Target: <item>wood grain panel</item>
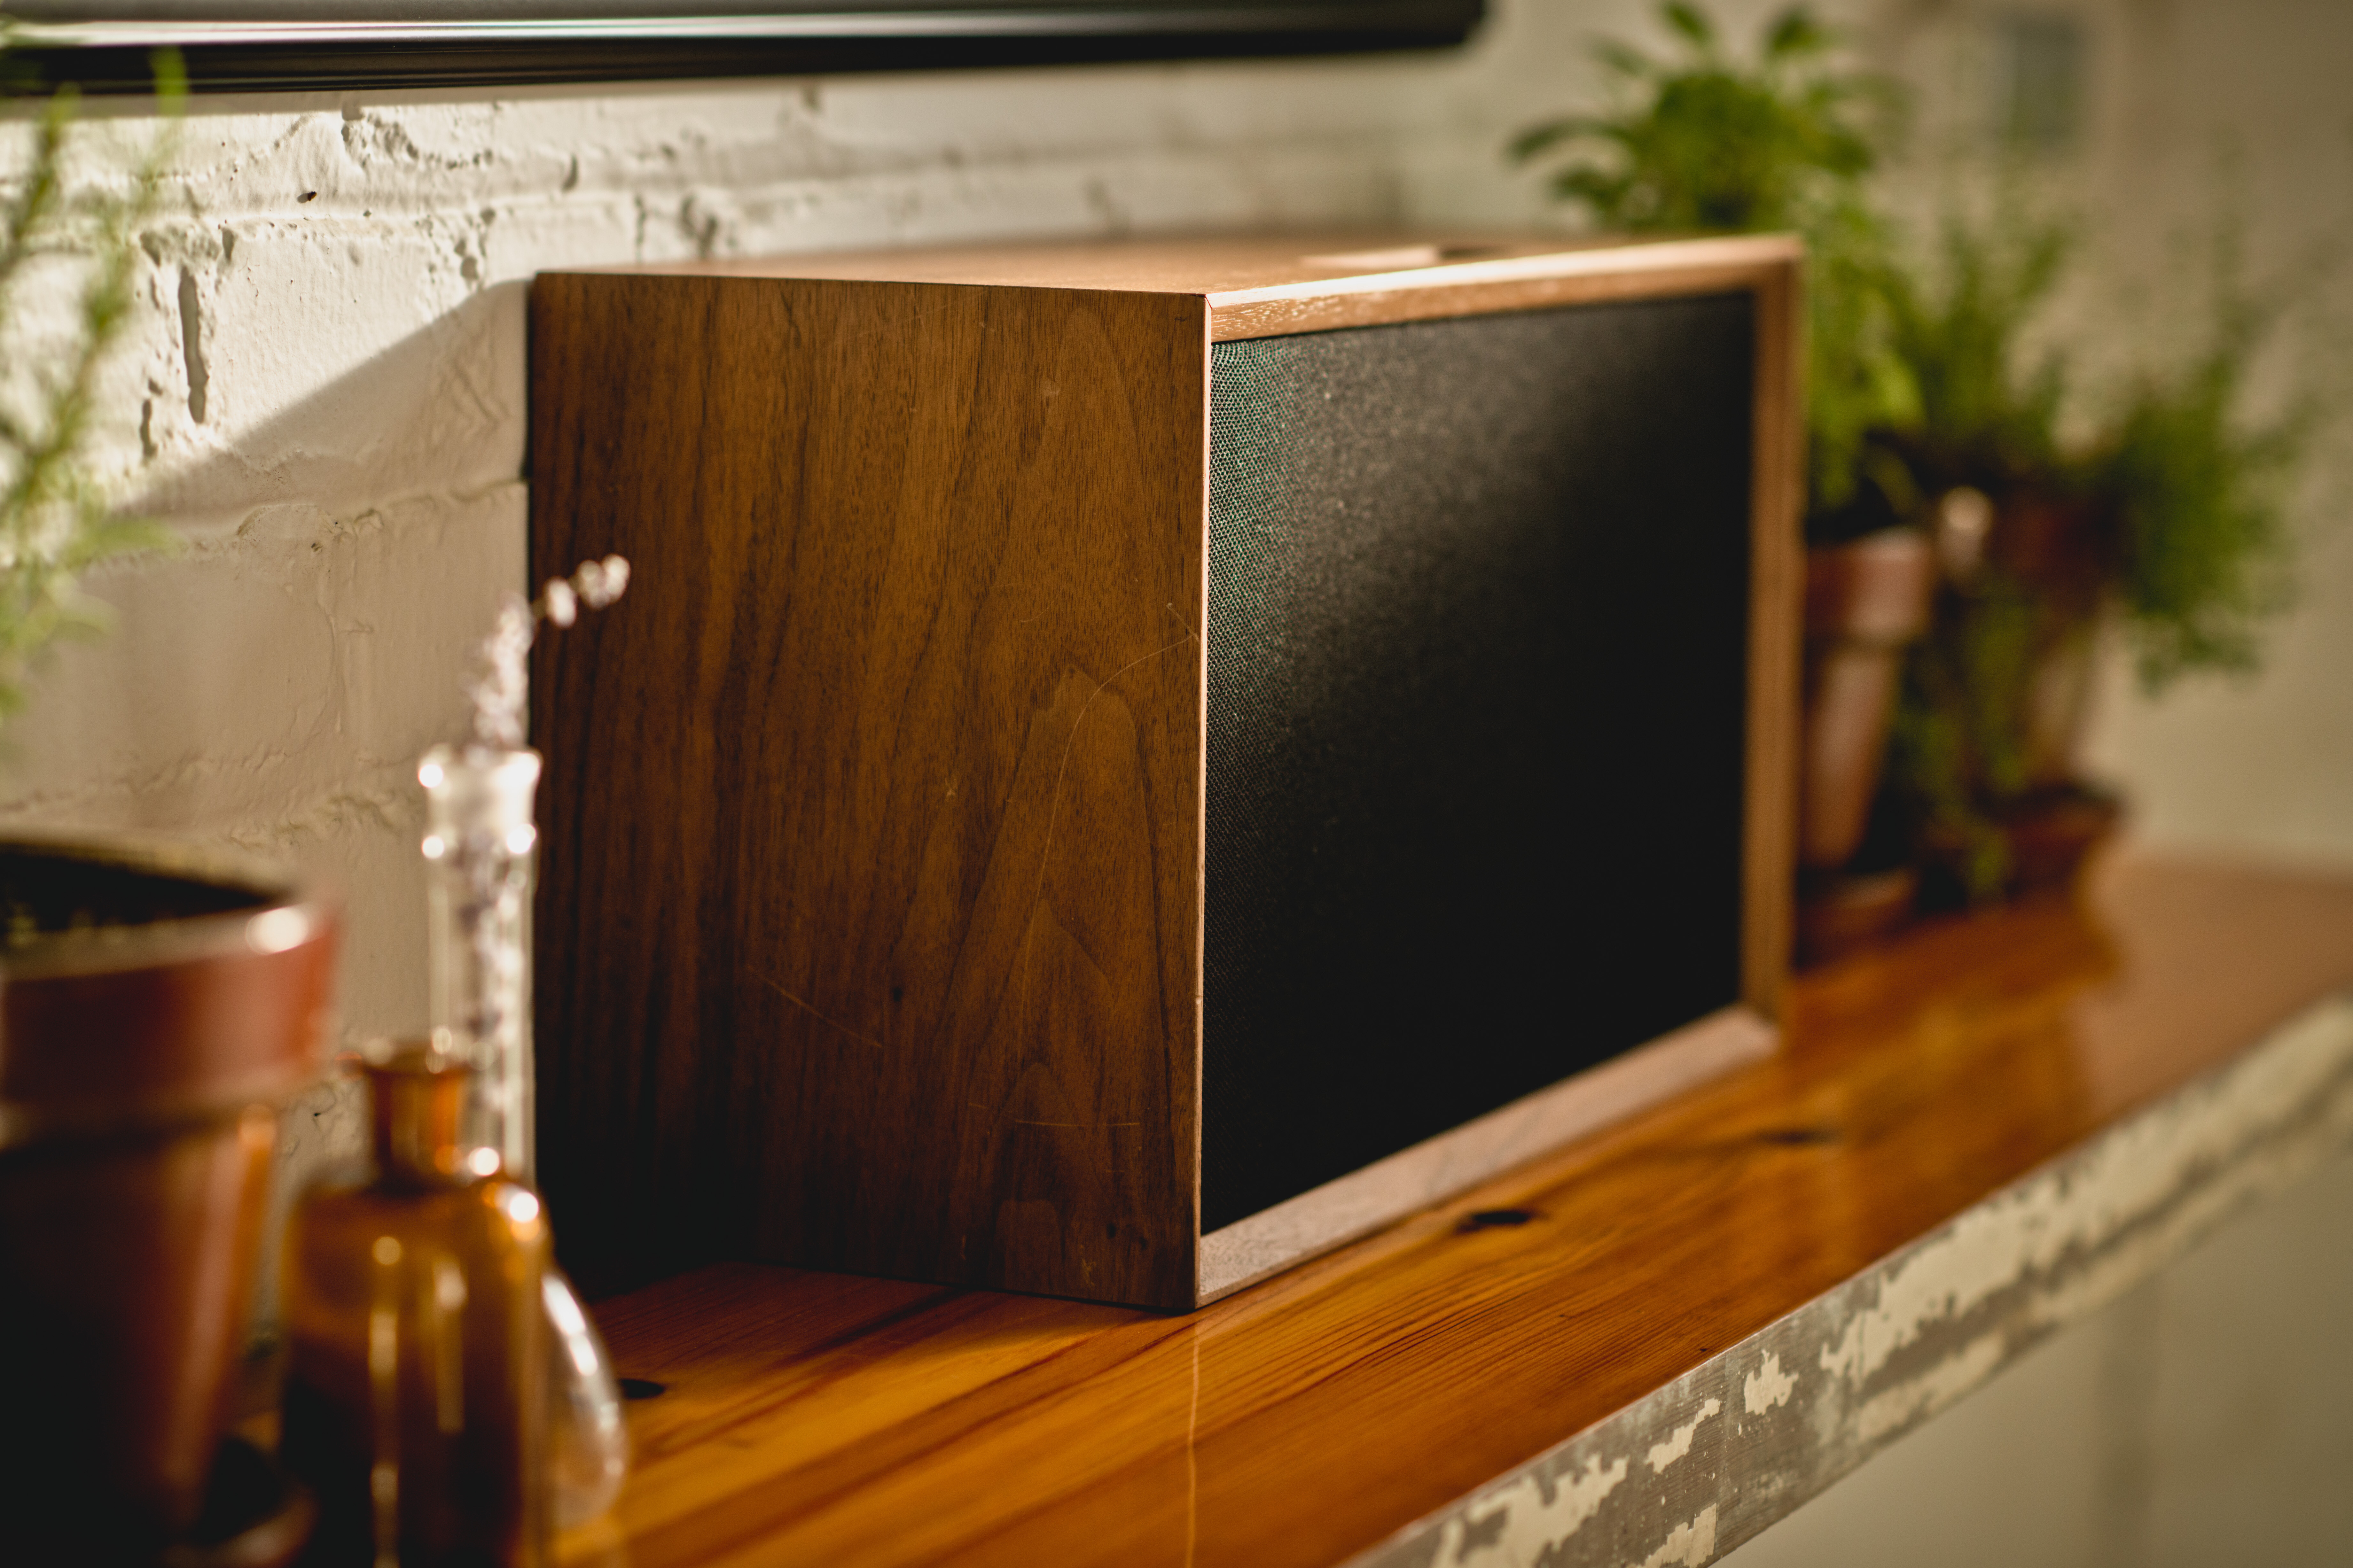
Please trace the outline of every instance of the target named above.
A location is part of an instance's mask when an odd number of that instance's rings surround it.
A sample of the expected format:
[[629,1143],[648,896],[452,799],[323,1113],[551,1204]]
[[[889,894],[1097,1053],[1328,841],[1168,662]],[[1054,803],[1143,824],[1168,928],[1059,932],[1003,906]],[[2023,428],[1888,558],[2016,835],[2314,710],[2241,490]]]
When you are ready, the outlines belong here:
[[[570,1563],[786,1563],[1317,1564],[1366,1550],[1702,1367],[2127,1117],[2174,1099],[2316,999],[2353,983],[2353,884],[2142,862],[2105,870],[2088,907],[2056,899],[1936,927],[1793,983],[1785,1053],[1348,1248],[1176,1320],[1115,1309],[735,1264],[702,1271],[596,1306],[622,1372],[668,1387],[630,1412],[638,1465],[608,1530],[568,1542]],[[1424,1560],[1457,1533],[1407,1538],[1395,1561]],[[1492,1210],[1525,1215],[1518,1224],[1478,1224]]]
[[1749,1005],[1768,1018],[1778,1017],[1794,939],[1791,902],[1795,864],[1803,578],[1802,520],[1805,499],[1801,276],[1794,257],[1761,268],[1755,278],[1757,327],[1752,500],[1747,772],[1744,850],[1743,996]]
[[632,558],[641,592],[539,656],[534,737],[549,755],[541,920],[543,1173],[581,1268],[752,1255],[1179,1307],[1192,1302],[1206,358],[1204,308],[1187,298],[755,279],[549,276],[534,289],[533,561],[544,568],[614,549]]

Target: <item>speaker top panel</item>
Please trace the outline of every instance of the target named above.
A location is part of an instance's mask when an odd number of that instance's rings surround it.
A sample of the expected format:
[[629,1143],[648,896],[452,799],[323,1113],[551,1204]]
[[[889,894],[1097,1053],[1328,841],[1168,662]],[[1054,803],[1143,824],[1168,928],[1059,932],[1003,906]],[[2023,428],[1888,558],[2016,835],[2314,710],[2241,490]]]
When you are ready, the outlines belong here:
[[1213,341],[1229,341],[1407,321],[1749,286],[1762,270],[1794,266],[1803,252],[1794,237],[1753,236],[1630,241],[1625,238],[1457,233],[1341,232],[1307,235],[1008,245],[717,259],[613,270],[697,276],[846,280],[1177,294],[1207,299]]

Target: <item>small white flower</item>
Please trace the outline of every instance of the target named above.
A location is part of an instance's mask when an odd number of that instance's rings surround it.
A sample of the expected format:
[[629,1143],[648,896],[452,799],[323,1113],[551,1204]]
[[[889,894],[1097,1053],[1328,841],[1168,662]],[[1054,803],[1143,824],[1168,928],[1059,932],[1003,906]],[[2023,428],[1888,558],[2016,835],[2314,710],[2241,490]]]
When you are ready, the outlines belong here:
[[607,606],[624,593],[630,574],[628,561],[617,554],[581,563],[570,579],[549,579],[537,604],[528,604],[511,594],[501,605],[494,628],[479,647],[475,669],[462,684],[475,709],[473,734],[477,743],[512,749],[523,745],[528,693],[528,654],[533,643],[536,619],[543,616],[559,627],[574,626],[582,602],[594,609]]

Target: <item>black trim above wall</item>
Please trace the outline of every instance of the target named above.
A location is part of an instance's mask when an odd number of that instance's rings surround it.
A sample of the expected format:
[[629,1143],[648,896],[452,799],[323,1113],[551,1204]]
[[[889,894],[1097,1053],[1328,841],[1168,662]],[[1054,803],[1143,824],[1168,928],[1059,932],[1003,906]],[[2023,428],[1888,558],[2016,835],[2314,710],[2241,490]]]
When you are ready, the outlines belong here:
[[842,0],[798,6],[732,0],[497,0],[470,5],[444,0],[227,0],[194,17],[185,5],[88,0],[16,5],[17,58],[35,65],[45,81],[78,83],[89,91],[143,92],[152,87],[151,50],[177,47],[196,90],[303,90],[567,83],[1435,49],[1462,44],[1484,16],[1484,0],[1229,0],[1223,5],[1135,0],[997,5],[944,0]]

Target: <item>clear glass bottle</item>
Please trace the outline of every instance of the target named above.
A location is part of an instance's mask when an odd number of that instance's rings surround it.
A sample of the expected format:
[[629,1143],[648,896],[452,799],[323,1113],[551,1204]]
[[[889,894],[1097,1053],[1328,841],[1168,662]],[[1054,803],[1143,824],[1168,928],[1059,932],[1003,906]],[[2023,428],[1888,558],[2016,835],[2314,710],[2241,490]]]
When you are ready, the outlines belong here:
[[[421,847],[428,865],[428,950],[433,1045],[472,1069],[476,1085],[463,1119],[469,1151],[495,1155],[494,1167],[527,1183],[535,1172],[531,919],[536,846],[533,803],[542,759],[528,748],[494,745],[479,739],[463,746],[437,746],[421,760],[417,774],[427,796],[427,826]],[[627,1431],[608,1354],[567,1279],[551,1264],[543,1277],[552,1429],[553,1510],[559,1527],[584,1522],[602,1513],[617,1495],[628,1466]]]
[[364,1184],[326,1184],[304,1195],[290,1218],[284,1265],[289,1359],[282,1455],[321,1500],[316,1560],[415,1568],[460,1564],[537,1568],[549,1531],[548,1330],[543,1289],[550,1255],[549,1228],[535,1193],[508,1178],[461,1131],[470,1069],[421,1040],[375,1052],[364,1068],[370,1087],[375,1168]]
[[478,1143],[495,1149],[507,1173],[528,1182],[535,1170],[533,1042],[531,1031],[531,902],[535,873],[534,793],[542,765],[537,752],[475,744],[434,747],[422,760],[417,773],[427,798],[427,828],[420,847],[428,864],[428,945],[432,1033],[436,1047],[470,1067],[478,1077],[468,1131]]

